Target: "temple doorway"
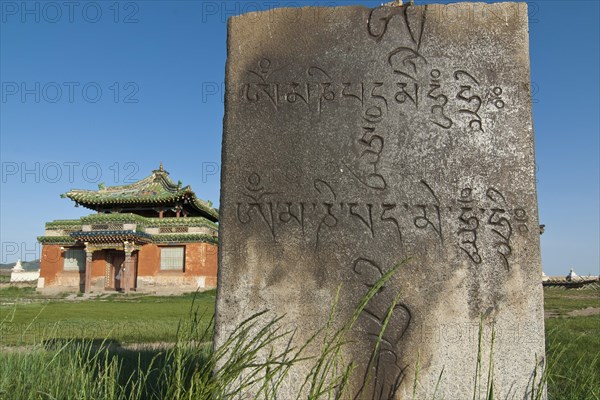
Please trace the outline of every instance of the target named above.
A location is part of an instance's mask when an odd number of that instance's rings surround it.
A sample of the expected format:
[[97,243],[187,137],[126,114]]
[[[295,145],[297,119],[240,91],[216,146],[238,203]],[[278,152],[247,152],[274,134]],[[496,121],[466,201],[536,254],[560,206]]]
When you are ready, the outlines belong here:
[[124,252],[120,251],[109,251],[107,255],[107,268],[105,280],[105,289],[112,290],[121,291],[123,288],[122,281],[123,283],[123,270],[125,258]]
[[[105,290],[123,291],[125,288],[126,271],[125,269],[126,259],[124,251],[112,250],[106,250],[106,261],[105,284],[104,286]],[[137,287],[137,250],[131,253],[131,267],[134,271],[129,271],[130,275],[129,289],[134,291]]]

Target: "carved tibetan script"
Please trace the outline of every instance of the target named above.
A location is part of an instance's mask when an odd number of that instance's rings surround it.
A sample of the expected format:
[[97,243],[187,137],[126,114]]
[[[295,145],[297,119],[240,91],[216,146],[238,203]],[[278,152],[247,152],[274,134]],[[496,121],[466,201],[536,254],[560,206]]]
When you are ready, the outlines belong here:
[[[374,283],[398,263],[406,259],[392,279],[372,298],[351,332],[354,345],[344,350],[348,360],[358,363],[352,378],[352,397],[359,399],[399,399],[413,392],[416,366],[420,364],[418,394],[431,397],[442,370],[445,374],[437,391],[453,399],[472,392],[472,373],[463,369],[476,358],[478,341],[442,343],[423,340],[423,326],[440,326],[450,322],[471,327],[480,322],[506,331],[522,325],[529,326],[527,347],[499,340],[497,364],[519,374],[493,373],[500,397],[516,389],[521,395],[530,391],[529,375],[544,356],[538,221],[534,169],[526,6],[519,3],[450,5],[278,9],[231,18],[229,22],[226,109],[224,133],[220,233],[221,264],[217,310],[216,344],[224,343],[228,331],[254,312],[268,309],[296,331],[295,341],[302,342],[326,323],[337,289],[341,288],[339,319],[347,318]],[[283,398],[294,398],[296,378],[309,366],[298,366],[282,388]],[[461,13],[448,13],[455,6]],[[468,22],[456,16],[469,15]]]

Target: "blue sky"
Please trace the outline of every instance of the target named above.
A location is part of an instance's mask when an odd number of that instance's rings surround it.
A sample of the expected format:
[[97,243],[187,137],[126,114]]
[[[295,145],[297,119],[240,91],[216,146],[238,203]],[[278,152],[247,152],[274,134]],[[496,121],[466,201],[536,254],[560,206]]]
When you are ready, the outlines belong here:
[[[174,180],[190,184],[201,198],[212,200],[218,207],[220,158],[223,110],[222,96],[226,55],[226,17],[280,6],[361,4],[373,7],[381,2],[369,1],[125,1],[1,1],[0,31],[0,152],[2,169],[0,197],[1,262],[11,262],[19,258],[30,260],[40,255],[35,237],[42,234],[46,220],[74,218],[90,213],[58,195],[72,188],[96,188],[98,184],[117,185],[144,178],[162,161]],[[599,108],[599,30],[600,12],[598,0],[586,1],[529,1],[531,63],[540,221],[547,227],[542,239],[542,260],[547,275],[563,275],[573,266],[579,274],[599,273]],[[424,5],[433,1],[416,1]]]

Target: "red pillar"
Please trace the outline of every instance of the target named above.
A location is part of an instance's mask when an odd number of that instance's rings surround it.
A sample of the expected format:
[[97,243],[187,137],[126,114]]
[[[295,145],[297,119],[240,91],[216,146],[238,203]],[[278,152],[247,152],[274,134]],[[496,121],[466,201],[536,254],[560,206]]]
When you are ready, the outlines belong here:
[[124,283],[124,292],[127,293],[133,288],[135,287],[134,283],[135,275],[135,268],[132,256],[132,252],[134,251],[134,246],[128,242],[124,242],[124,251],[125,255],[123,275]]
[[132,268],[131,267],[131,253],[126,250],[125,253],[125,259],[123,267],[123,279],[124,283],[123,290],[124,288],[124,293],[128,293],[130,291],[131,273]]
[[85,250],[86,252],[85,273],[84,293],[90,293],[91,289],[91,273],[92,261],[93,251],[87,248],[87,245]]

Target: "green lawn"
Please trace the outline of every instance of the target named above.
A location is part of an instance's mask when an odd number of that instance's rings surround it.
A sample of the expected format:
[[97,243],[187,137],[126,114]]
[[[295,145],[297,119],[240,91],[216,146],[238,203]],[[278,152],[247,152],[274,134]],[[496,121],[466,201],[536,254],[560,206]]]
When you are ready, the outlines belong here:
[[600,290],[594,289],[567,290],[555,288],[546,288],[545,293],[545,310],[554,316],[546,319],[546,338],[549,361],[552,367],[549,385],[549,393],[552,399],[561,400],[575,400],[600,399],[600,315],[578,316],[569,316],[570,312],[591,307],[600,309]]
[[600,290],[596,289],[581,289],[577,290],[571,289],[566,290],[554,287],[549,287],[544,290],[545,302],[545,307],[546,311],[555,311],[561,314],[565,314],[571,311],[588,307],[600,307]]
[[[174,343],[178,337],[177,328],[189,331],[195,326],[201,330],[209,325],[214,311],[215,291],[168,297],[141,296],[137,294],[117,295],[89,300],[67,300],[65,295],[50,297],[41,296],[31,288],[2,288],[0,293],[0,338],[3,345],[28,345],[45,341],[61,346],[65,339],[74,339],[76,344],[82,339],[97,339],[94,349],[104,339],[113,346],[108,361],[119,364],[119,382],[114,382],[121,390],[130,391],[123,386],[131,374],[151,374],[154,380],[159,379],[157,374],[167,368],[184,368],[201,363],[205,356],[205,345],[186,359],[184,367],[172,360],[176,352],[168,353],[163,350],[133,349],[124,345],[134,343],[163,342]],[[572,311],[600,307],[600,289],[566,290],[548,287],[545,291],[547,359],[551,368],[548,380],[549,400],[600,400],[600,315],[573,316]],[[64,368],[72,368],[77,381],[92,385],[96,382],[98,371],[83,371],[80,376],[76,374],[81,368],[81,352],[75,353],[79,359],[70,359],[72,353],[59,352],[59,357],[54,357],[55,347],[44,346],[27,352],[9,350],[0,352],[0,365],[11,365],[16,369],[37,370],[52,360],[58,374]],[[35,375],[15,381],[15,376],[10,372],[0,373],[0,399],[21,398],[8,395],[13,389],[22,394],[36,386],[53,385],[52,393],[65,393],[63,397],[78,396],[78,392],[68,392],[65,385],[76,386],[80,383],[40,381]],[[148,386],[134,398],[147,398],[149,392],[155,393],[157,398],[162,398],[174,387],[170,381],[159,388]],[[102,394],[111,377],[102,374],[106,386],[91,389],[97,398],[127,398],[119,395],[109,396]],[[201,340],[210,340],[210,333]],[[180,332],[179,337],[190,337]],[[48,398],[32,396],[27,398]]]
[[0,321],[4,321],[0,327],[0,336],[3,344],[24,344],[35,343],[42,339],[65,338],[85,338],[108,339],[122,343],[175,342],[179,323],[190,321],[190,313],[192,307],[203,317],[201,322],[207,326],[214,312],[215,291],[177,296],[163,297],[132,295],[125,296],[119,295],[88,300],[67,300],[63,298],[45,298],[28,289],[13,289],[0,290]]

